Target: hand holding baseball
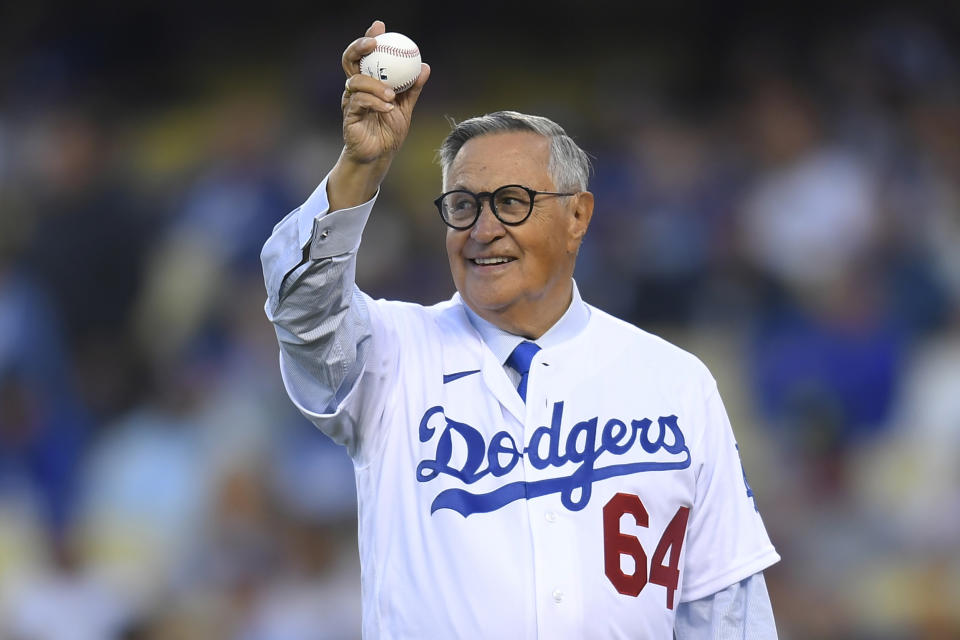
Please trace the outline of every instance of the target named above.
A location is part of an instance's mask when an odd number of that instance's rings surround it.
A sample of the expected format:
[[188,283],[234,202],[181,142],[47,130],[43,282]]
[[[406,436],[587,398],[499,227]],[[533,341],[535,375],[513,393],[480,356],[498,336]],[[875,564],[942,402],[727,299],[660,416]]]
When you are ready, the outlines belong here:
[[346,156],[355,162],[363,164],[391,157],[397,151],[408,134],[414,106],[429,76],[430,68],[427,64],[419,63],[419,74],[411,85],[407,79],[402,79],[397,92],[386,82],[362,73],[360,61],[374,52],[377,47],[376,37],[385,33],[385,24],[378,20],[367,29],[365,36],[351,43],[344,52],[342,62],[347,78],[342,99],[343,119],[343,131]]

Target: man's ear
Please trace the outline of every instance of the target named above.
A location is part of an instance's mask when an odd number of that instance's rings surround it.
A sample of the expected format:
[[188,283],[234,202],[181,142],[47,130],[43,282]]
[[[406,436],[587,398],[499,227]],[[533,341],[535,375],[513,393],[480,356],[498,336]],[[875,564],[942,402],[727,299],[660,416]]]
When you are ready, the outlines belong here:
[[594,195],[588,191],[583,191],[573,196],[576,199],[573,205],[572,214],[569,220],[569,240],[570,244],[568,248],[572,253],[576,253],[587,230],[592,217],[594,206]]

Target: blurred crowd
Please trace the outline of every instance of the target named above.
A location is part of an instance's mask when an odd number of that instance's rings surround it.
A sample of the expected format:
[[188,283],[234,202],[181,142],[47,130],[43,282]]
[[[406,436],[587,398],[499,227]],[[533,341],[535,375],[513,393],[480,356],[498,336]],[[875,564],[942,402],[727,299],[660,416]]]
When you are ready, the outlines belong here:
[[[434,67],[408,141],[384,185],[360,252],[358,283],[372,295],[433,303],[454,292],[442,247],[444,230],[431,202],[440,188],[434,155],[449,122],[501,107],[539,113],[557,119],[594,159],[597,209],[576,269],[583,299],[692,350],[711,367],[727,404],[759,509],[783,561],[766,573],[782,638],[960,638],[960,40],[933,14],[875,11],[834,30],[807,32],[801,43],[763,29],[693,64],[681,54],[690,39],[641,45],[597,39],[586,62],[552,70],[534,53],[520,65],[505,50],[484,52],[467,67],[455,37],[410,33]],[[131,67],[113,65],[106,77],[88,42],[61,34],[24,47],[0,66],[0,493],[0,638],[317,640],[359,638],[360,601],[353,472],[349,458],[295,411],[281,387],[274,334],[265,317],[259,251],[275,223],[308,196],[339,155],[340,52],[365,24],[323,28],[284,55],[181,62],[179,89],[163,78],[132,79]]]

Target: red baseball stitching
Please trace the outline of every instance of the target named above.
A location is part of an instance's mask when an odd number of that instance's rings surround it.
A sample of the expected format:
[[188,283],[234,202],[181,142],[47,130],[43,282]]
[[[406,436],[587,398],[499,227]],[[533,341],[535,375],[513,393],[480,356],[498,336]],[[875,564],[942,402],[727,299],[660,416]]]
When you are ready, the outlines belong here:
[[377,45],[376,51],[407,58],[419,57],[419,51],[417,48],[409,49],[401,49],[397,47],[388,45]]
[[415,78],[409,80],[393,90],[397,92],[401,92],[406,90],[413,86],[420,74]]

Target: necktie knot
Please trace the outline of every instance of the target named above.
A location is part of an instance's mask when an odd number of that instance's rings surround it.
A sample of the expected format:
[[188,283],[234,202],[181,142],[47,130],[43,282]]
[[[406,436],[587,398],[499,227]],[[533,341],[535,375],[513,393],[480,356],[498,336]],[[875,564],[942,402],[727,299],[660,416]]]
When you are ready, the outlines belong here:
[[506,364],[521,374],[521,378],[518,388],[519,395],[525,400],[528,377],[531,364],[533,358],[540,348],[536,343],[528,341],[523,341],[516,347],[507,359]]

